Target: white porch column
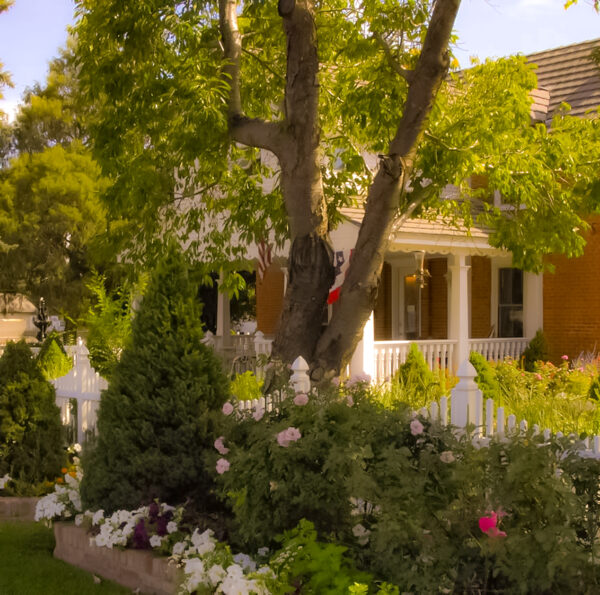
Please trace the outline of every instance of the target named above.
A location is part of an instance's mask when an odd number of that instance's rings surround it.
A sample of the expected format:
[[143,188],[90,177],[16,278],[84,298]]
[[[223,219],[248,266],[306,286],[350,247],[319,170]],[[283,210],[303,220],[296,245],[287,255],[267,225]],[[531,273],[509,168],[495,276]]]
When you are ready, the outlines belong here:
[[543,275],[525,272],[523,274],[523,336],[528,339],[533,338],[538,329],[543,329]]
[[221,344],[224,348],[229,347],[231,343],[230,330],[230,306],[229,293],[220,291],[224,279],[224,275],[221,271],[219,279],[219,289],[217,299],[217,326],[216,333],[217,337],[221,337]]
[[469,355],[469,307],[468,284],[468,272],[470,267],[466,263],[466,256],[462,254],[451,254],[448,259],[448,268],[450,272],[449,313],[448,333],[449,339],[457,341],[453,353],[453,369],[457,370],[462,362],[468,359]]
[[350,376],[354,376],[362,374],[367,374],[374,380],[376,376],[375,371],[374,327],[374,316],[372,312],[370,317],[364,326],[362,338],[359,342],[353,355],[349,366]]

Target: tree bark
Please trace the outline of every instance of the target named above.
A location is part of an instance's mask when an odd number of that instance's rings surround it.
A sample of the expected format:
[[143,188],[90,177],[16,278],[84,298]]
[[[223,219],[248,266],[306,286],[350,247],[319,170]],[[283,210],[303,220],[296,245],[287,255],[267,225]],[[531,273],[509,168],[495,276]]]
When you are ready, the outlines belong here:
[[382,268],[392,226],[399,213],[411,211],[418,205],[402,204],[405,180],[410,176],[419,142],[440,85],[447,72],[449,63],[448,46],[455,18],[460,4],[460,0],[438,0],[435,4],[420,58],[410,82],[404,111],[395,136],[390,145],[388,155],[381,156],[379,170],[368,193],[364,217],[346,279],[343,285],[329,325],[319,339],[312,362],[312,377],[316,380],[338,374],[342,366],[349,361],[360,339],[360,334],[375,305]]
[[328,293],[334,279],[333,254],[328,235],[326,208],[321,176],[320,133],[318,121],[318,105],[319,99],[317,39],[312,0],[280,0],[279,9],[287,39],[287,64],[285,102],[285,127],[288,138],[293,139],[279,155],[281,170],[281,184],[287,212],[291,239],[289,262],[289,280],[278,330],[273,347],[274,356],[290,362],[300,355],[311,361],[320,333]]

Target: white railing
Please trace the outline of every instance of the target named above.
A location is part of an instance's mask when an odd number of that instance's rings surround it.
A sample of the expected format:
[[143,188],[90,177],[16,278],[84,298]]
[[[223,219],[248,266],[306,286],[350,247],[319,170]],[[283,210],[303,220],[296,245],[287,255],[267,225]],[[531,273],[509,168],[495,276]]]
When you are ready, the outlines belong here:
[[412,343],[416,344],[423,355],[427,363],[431,369],[445,369],[450,366],[456,341],[450,340],[436,340],[414,341],[402,340],[404,341],[378,341],[374,342],[376,379],[377,383],[391,379],[401,364],[405,362]]
[[469,347],[470,351],[479,353],[489,361],[503,361],[507,356],[518,361],[528,344],[529,340],[525,338],[492,338],[490,339],[469,339]]
[[77,403],[77,441],[81,444],[84,440],[87,432],[91,432],[95,430],[100,399],[101,391],[107,388],[108,384],[91,366],[89,359],[89,352],[80,337],[76,346],[68,349],[74,360],[72,369],[64,376],[52,381],[56,391],[56,404],[61,410],[61,417],[63,425],[70,425],[72,420],[70,404],[70,399],[75,399]]

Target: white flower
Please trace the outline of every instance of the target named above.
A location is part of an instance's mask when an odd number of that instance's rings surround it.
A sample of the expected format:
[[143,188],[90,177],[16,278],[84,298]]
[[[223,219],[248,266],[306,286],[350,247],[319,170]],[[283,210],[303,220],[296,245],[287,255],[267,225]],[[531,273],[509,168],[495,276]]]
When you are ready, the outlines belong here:
[[92,520],[92,524],[97,526],[100,522],[104,520],[104,510],[100,509],[93,514]]
[[150,539],[150,543],[151,547],[156,548],[160,547],[162,543],[163,539],[164,538],[158,535],[153,535]]
[[81,526],[82,522],[83,522],[84,516],[83,514],[77,514],[75,518],[75,525],[77,526]]
[[227,572],[223,568],[221,565],[215,564],[209,569],[208,573],[208,577],[212,585],[216,586],[227,576]]
[[358,524],[353,527],[352,532],[357,539],[360,545],[367,545],[371,531],[365,528],[362,524]]
[[201,534],[199,532],[197,528],[192,535],[191,540],[197,551],[198,555],[202,556],[207,553],[213,551],[215,547],[215,541],[212,537],[213,533],[209,528]]
[[243,553],[239,553],[233,556],[234,562],[242,567],[244,571],[249,572],[255,572],[257,567],[256,564],[249,555]]
[[195,591],[199,585],[205,583],[205,571],[203,562],[197,558],[194,558],[186,560],[184,568],[184,573],[187,577],[185,586],[190,593]]
[[174,556],[180,556],[185,551],[186,547],[186,542],[182,541],[178,542],[173,545],[172,552]]
[[177,523],[173,521],[170,521],[167,525],[166,529],[169,534],[173,533],[177,531]]
[[4,489],[5,486],[11,479],[7,472],[1,479],[0,477],[0,489]]
[[450,451],[443,451],[440,455],[440,460],[445,463],[451,463],[455,461],[456,460],[454,454]]
[[74,443],[72,447],[74,451],[74,452],[79,453],[81,452],[82,448],[80,444],[78,443]]

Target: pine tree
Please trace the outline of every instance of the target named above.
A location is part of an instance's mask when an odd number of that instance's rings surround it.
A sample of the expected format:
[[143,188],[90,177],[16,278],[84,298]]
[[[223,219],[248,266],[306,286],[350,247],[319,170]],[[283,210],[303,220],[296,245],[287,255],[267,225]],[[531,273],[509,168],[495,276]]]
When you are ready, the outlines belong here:
[[121,508],[132,509],[157,499],[173,504],[190,499],[198,510],[209,510],[214,504],[211,475],[205,464],[205,453],[212,453],[215,436],[214,421],[227,398],[229,387],[218,360],[210,348],[204,345],[200,319],[201,307],[196,300],[196,288],[188,276],[188,270],[182,255],[172,248],[156,269],[132,325],[131,339],[114,369],[109,388],[103,393],[98,416],[98,435],[96,445],[84,458],[84,478],[82,484],[82,497],[86,506],[111,511]]

